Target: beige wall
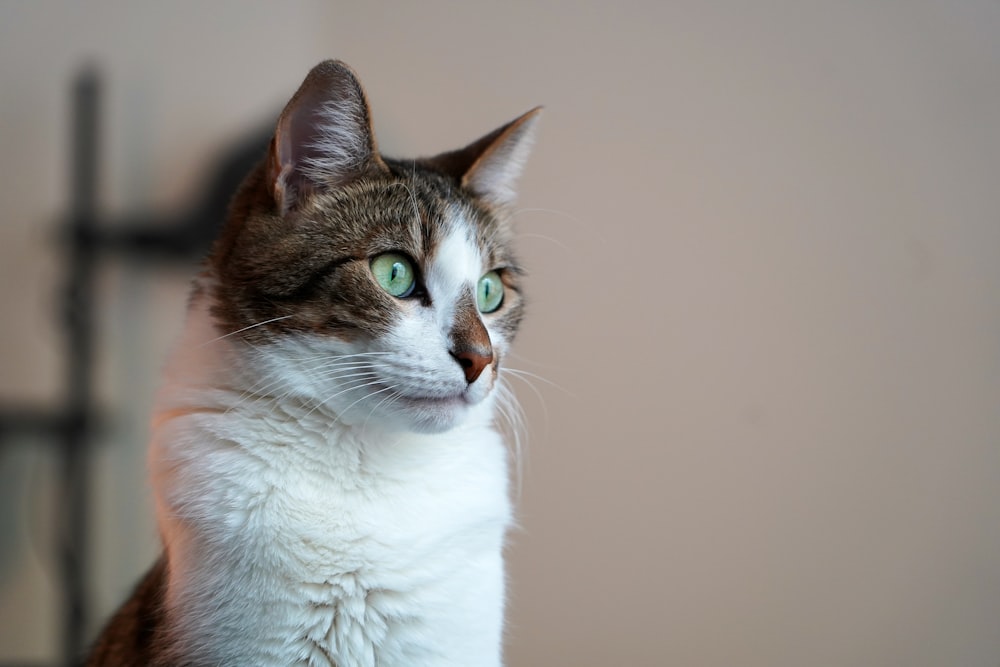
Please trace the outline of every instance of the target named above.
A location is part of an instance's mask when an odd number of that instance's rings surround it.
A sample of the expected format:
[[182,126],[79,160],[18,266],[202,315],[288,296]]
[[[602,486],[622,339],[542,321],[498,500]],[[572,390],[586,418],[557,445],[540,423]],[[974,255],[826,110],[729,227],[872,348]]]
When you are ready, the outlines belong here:
[[[519,222],[533,305],[519,348],[519,367],[544,377],[520,392],[530,422],[519,530],[512,541],[509,661],[511,665],[993,666],[1000,664],[1000,7],[994,2],[801,2],[351,3],[247,3],[0,3],[0,304],[0,400],[50,400],[59,389],[59,331],[51,313],[59,282],[53,223],[66,204],[66,83],[86,58],[100,65],[107,81],[104,204],[108,211],[177,204],[193,194],[213,151],[274,112],[312,64],[331,55],[351,62],[367,83],[384,149],[403,156],[457,146],[538,103],[548,105],[540,140],[525,177]],[[97,461],[99,540],[91,581],[101,615],[109,611],[154,553],[155,539],[142,474],[144,419],[159,362],[184,306],[184,276],[118,266],[101,274],[101,396],[111,421]],[[0,449],[0,659],[46,659],[56,651],[51,514],[53,463],[34,441]]]

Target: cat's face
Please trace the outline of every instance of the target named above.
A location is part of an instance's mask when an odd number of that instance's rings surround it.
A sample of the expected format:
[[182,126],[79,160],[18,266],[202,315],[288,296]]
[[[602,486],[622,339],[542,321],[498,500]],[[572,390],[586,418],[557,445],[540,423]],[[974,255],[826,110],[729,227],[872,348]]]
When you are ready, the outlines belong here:
[[375,150],[367,108],[355,78],[342,65],[324,63],[325,72],[311,74],[282,116],[268,160],[248,180],[234,202],[230,219],[209,263],[215,280],[213,313],[221,333],[237,332],[262,370],[262,392],[291,394],[335,413],[343,422],[417,431],[440,431],[454,427],[473,413],[487,409],[523,310],[518,267],[513,255],[508,210],[513,178],[520,169],[535,111],[463,150],[422,161],[386,161]]

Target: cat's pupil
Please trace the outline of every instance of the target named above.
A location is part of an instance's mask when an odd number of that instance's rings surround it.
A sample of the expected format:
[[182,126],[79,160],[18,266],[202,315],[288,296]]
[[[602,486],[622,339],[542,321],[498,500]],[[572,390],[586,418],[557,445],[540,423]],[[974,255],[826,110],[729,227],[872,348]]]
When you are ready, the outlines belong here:
[[412,292],[415,286],[414,273],[411,263],[404,257],[397,253],[385,253],[374,258],[371,263],[371,269],[374,276],[382,288],[392,295],[398,298],[404,298]]
[[500,307],[503,299],[503,286],[497,272],[493,271],[484,275],[480,280],[478,286],[477,297],[479,310],[484,313],[489,313],[495,311]]

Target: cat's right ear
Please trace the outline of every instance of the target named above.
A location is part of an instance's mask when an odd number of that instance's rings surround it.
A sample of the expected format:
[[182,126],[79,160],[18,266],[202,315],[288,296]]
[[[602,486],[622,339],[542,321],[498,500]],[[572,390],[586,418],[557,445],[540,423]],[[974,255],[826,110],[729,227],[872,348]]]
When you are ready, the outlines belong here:
[[284,109],[278,121],[267,159],[267,178],[278,209],[284,215],[311,194],[338,187],[376,171],[388,171],[378,153],[367,100],[355,73],[343,62],[328,60],[314,67]]

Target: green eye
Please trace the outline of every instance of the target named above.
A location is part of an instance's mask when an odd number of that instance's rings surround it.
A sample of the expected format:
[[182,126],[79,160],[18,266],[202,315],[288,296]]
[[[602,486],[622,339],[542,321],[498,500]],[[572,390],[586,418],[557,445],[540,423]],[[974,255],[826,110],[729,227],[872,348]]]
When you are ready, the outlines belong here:
[[389,252],[379,255],[372,259],[370,266],[373,275],[378,283],[386,292],[395,297],[402,298],[409,296],[413,292],[415,285],[414,271],[411,262],[404,256],[398,253]]
[[491,271],[480,278],[477,288],[477,305],[479,310],[483,313],[489,313],[498,309],[502,303],[504,294],[504,287],[499,275],[496,271]]

